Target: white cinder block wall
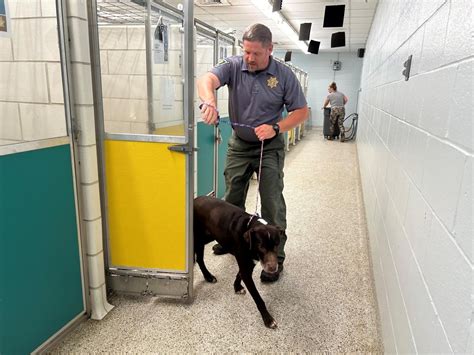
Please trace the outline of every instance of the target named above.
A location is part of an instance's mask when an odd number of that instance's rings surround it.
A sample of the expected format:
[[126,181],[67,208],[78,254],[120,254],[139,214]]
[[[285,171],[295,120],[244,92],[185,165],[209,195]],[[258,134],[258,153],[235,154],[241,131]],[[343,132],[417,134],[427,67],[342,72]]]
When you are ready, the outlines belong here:
[[[106,132],[122,133],[146,134],[150,132],[148,109],[146,40],[144,27],[132,22],[128,25],[100,25],[99,30],[99,36],[101,52],[100,57],[101,62],[102,84],[104,108],[104,123]],[[182,124],[183,116],[182,52],[182,35],[177,24],[166,23],[169,27],[169,58],[167,63],[152,64],[153,78],[152,82],[153,92],[153,123],[156,128],[172,126]]]
[[[472,353],[473,318],[473,202],[472,198],[473,122],[472,110],[473,102],[472,0],[426,0],[422,1],[380,1],[369,36],[363,66],[361,84],[359,129],[357,143],[377,294],[385,349],[387,353]],[[407,82],[402,76],[403,62],[413,54],[411,77]]]
[[[327,88],[331,82],[335,81],[339,91],[343,92],[350,99],[346,107],[346,116],[353,112],[357,112],[357,103],[358,91],[360,87],[360,79],[363,59],[357,57],[356,52],[339,53],[333,52],[320,53],[316,55],[299,53],[293,50],[291,63],[297,67],[307,72],[309,81],[307,96],[308,105],[311,107],[311,117],[313,126],[323,126],[323,112],[321,108],[325,99],[328,94]],[[335,59],[341,61],[342,65],[341,70],[337,71],[332,70]],[[279,58],[284,58],[285,51],[275,51],[274,55]]]
[[0,37],[0,145],[4,145],[65,136],[67,132],[64,108],[63,88],[61,78],[61,69],[55,6],[54,0],[36,1],[9,0],[8,4],[11,18],[11,32],[9,37]]

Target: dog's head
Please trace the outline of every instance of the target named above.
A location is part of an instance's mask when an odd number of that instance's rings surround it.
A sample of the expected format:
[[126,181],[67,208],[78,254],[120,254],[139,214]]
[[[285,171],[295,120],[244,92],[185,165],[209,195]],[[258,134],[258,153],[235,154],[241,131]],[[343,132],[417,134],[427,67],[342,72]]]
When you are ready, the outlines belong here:
[[244,233],[244,239],[249,245],[250,250],[257,255],[265,272],[270,273],[276,272],[278,268],[278,249],[281,237],[284,232],[281,228],[275,226],[259,224],[259,225],[253,227]]

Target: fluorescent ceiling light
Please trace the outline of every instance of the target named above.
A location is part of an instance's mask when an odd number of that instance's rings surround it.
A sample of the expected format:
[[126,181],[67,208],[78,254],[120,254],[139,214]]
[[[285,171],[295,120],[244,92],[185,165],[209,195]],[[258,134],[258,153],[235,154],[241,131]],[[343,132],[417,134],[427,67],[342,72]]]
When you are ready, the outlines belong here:
[[300,41],[298,32],[292,27],[288,21],[279,11],[273,12],[273,8],[271,4],[266,0],[251,0],[254,5],[267,17],[273,20],[277,24],[281,31],[283,31],[297,46],[304,54],[308,54],[307,50],[308,46],[307,41]]

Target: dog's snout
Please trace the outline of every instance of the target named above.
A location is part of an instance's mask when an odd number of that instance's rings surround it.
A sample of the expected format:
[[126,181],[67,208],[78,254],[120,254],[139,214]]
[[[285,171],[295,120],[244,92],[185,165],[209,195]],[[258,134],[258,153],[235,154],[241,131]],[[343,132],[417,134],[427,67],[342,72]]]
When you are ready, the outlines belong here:
[[267,270],[268,268],[268,272],[273,273],[275,273],[278,269],[278,264],[274,265],[268,265]]
[[266,254],[262,262],[262,266],[265,272],[269,273],[273,273],[277,272],[278,268],[278,261],[277,254],[273,252],[268,252],[270,253]]

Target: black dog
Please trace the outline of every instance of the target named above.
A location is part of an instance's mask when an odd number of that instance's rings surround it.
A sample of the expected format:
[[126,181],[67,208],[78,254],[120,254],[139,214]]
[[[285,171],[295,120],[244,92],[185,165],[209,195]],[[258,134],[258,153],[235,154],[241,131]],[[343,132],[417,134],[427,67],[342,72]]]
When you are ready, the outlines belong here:
[[194,246],[197,262],[206,281],[214,283],[218,280],[209,272],[204,263],[203,257],[205,244],[215,240],[236,257],[239,268],[234,284],[235,293],[245,294],[245,290],[240,282],[243,281],[254,300],[266,326],[270,328],[277,328],[277,323],[267,310],[266,306],[257,289],[252,278],[252,274],[255,264],[254,260],[260,260],[264,270],[269,273],[275,273],[278,268],[277,252],[283,230],[277,227],[269,225],[264,221],[245,212],[241,209],[222,200],[205,196],[194,199]]

